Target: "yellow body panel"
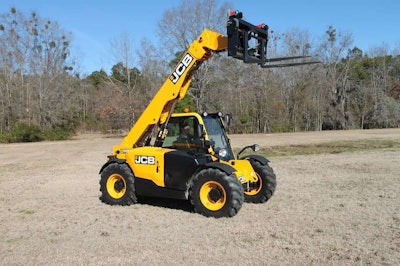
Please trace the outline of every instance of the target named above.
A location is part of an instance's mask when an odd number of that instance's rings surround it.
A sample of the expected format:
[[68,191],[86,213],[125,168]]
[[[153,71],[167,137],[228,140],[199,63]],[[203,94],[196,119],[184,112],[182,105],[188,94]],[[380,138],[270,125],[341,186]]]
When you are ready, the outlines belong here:
[[227,164],[231,166],[236,170],[235,174],[241,183],[254,182],[257,180],[257,175],[252,166],[249,160],[231,160],[227,162],[223,161],[219,162]]
[[135,176],[141,178],[150,180],[158,186],[163,187],[165,186],[164,179],[164,154],[172,150],[168,149],[164,149],[159,147],[142,147],[129,150],[125,155],[126,161],[132,170]]

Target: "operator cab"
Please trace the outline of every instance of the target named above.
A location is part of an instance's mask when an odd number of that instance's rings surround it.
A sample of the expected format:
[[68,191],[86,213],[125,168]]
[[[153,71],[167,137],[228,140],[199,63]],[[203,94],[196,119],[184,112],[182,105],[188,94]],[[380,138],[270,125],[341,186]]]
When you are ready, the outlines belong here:
[[[168,131],[163,143],[162,148],[171,148],[181,150],[190,151],[196,153],[205,153],[204,142],[204,137],[203,128],[200,124],[196,116],[188,115],[183,116],[172,116],[169,121],[167,126]],[[198,129],[201,128],[201,130]]]
[[[225,161],[228,161],[234,159],[234,155],[230,145],[230,143],[225,130],[225,124],[221,113],[214,113],[210,114],[204,113],[200,115],[196,113],[187,113],[183,114],[176,114],[172,115],[168,123],[168,132],[164,140],[162,147],[165,148],[169,148],[191,152],[197,154],[203,154],[208,153],[208,149],[211,147],[219,158]],[[230,119],[226,119],[227,123]]]

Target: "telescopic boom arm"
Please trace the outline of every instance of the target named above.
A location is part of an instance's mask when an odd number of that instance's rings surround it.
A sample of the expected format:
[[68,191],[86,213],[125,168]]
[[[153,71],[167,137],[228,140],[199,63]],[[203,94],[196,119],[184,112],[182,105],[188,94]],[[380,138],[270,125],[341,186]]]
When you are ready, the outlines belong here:
[[197,39],[192,42],[180,61],[168,78],[161,87],[127,135],[123,140],[120,145],[114,147],[114,154],[122,153],[134,147],[139,147],[149,145],[154,131],[158,130],[158,126],[161,126],[155,145],[159,146],[158,140],[163,139],[166,123],[172,112],[176,101],[184,98],[192,79],[194,73],[202,63],[210,58],[214,52],[226,51],[228,44],[227,37],[218,33],[205,29]]

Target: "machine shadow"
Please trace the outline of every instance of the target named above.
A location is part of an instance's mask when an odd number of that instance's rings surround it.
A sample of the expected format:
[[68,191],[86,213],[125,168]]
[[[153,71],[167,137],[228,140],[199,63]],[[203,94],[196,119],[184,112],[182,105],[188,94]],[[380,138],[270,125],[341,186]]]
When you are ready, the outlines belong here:
[[147,205],[158,207],[162,207],[170,209],[181,210],[187,212],[194,213],[194,209],[193,207],[188,200],[182,200],[176,199],[164,198],[150,197],[138,196],[138,204],[142,204]]

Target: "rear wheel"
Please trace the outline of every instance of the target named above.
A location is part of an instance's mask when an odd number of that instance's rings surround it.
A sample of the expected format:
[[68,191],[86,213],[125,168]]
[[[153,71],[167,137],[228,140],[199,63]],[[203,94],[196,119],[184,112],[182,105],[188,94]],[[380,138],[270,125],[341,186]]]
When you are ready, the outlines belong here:
[[250,189],[244,192],[246,202],[257,203],[263,203],[269,200],[272,196],[275,190],[276,186],[276,177],[274,173],[272,168],[267,164],[263,165],[257,161],[251,161],[252,166],[255,171],[257,176],[257,180],[252,185]]
[[201,171],[193,178],[190,190],[190,200],[196,212],[206,216],[218,218],[223,217],[230,217],[236,215],[243,203],[244,199],[242,186],[235,176],[231,175],[228,175],[220,170],[209,168]]
[[134,176],[131,170],[127,164],[112,163],[105,167],[101,174],[100,185],[100,190],[102,194],[100,198],[102,202],[112,205],[130,205],[136,203],[137,199],[135,193],[134,180]]

